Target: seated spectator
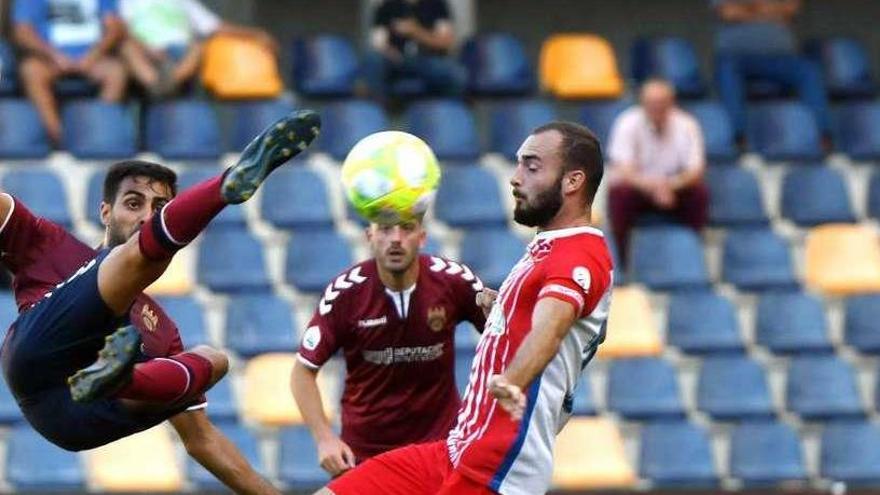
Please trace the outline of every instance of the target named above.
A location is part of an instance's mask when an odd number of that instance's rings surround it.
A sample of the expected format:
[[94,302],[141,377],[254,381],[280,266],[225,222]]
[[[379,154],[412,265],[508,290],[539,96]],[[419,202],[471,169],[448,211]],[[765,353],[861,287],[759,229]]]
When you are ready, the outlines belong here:
[[263,30],[227,23],[196,0],[120,0],[120,14],[130,30],[122,48],[122,55],[132,75],[152,98],[166,98],[175,95],[196,76],[200,67],[204,40],[214,34],[224,34],[254,38],[277,52],[277,46],[273,38]]
[[708,191],[703,181],[705,154],[703,135],[698,122],[676,105],[674,88],[665,81],[654,79],[646,82],[641,89],[640,104],[623,112],[613,123],[609,138],[609,157],[611,164],[609,206],[612,228],[624,268],[628,254],[628,240],[630,231],[640,217],[647,212],[672,213],[681,221],[699,232],[707,220]]
[[797,43],[790,24],[801,7],[801,0],[710,0],[722,23],[716,35],[716,56],[715,65],[719,96],[733,119],[738,139],[742,144],[746,125],[746,113],[747,83],[753,80],[769,81],[794,89],[800,98],[813,112],[820,129],[827,135],[830,128],[829,113],[821,71],[815,63],[797,54]]
[[368,53],[364,62],[366,81],[373,96],[383,100],[388,96],[391,85],[400,78],[414,78],[424,83],[428,93],[435,95],[455,95],[462,92],[464,84],[464,72],[449,55],[455,43],[455,34],[446,0],[384,0],[375,11],[371,39],[372,52]]
[[56,145],[60,143],[62,126],[53,87],[54,82],[62,77],[75,76],[84,77],[100,85],[100,98],[109,102],[121,101],[124,95],[127,82],[126,69],[113,53],[124,36],[124,27],[118,16],[115,0],[15,0],[13,7],[13,35],[14,41],[23,54],[21,59],[19,72],[26,94],[33,102],[46,128],[47,134]]

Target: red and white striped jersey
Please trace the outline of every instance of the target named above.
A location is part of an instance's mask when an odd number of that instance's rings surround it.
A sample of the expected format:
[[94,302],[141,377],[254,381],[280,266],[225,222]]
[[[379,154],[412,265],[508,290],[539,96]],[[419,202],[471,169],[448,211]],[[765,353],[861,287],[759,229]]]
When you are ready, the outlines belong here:
[[[460,407],[456,423],[447,440],[451,463],[463,474],[505,495],[545,493],[551,481],[555,437],[570,417],[572,398],[582,370],[603,339],[610,304],[613,275],[612,261],[601,231],[591,227],[579,227],[538,233],[500,288],[498,297],[489,316],[470,371],[469,383]],[[527,389],[527,407],[521,422],[514,421],[488,392],[487,384],[490,378],[506,369],[532,327],[532,314],[538,299],[552,297],[571,303],[579,317],[562,342],[559,352]]]

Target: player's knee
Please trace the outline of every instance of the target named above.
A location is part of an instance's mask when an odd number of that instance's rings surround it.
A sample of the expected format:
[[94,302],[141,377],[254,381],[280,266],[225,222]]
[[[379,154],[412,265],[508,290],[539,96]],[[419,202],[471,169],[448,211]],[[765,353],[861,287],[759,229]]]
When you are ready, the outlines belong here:
[[48,65],[40,59],[35,57],[28,57],[20,64],[19,69],[22,79],[30,83],[35,83],[50,82],[50,71]]
[[210,381],[211,385],[217,382],[225,376],[228,371],[229,365],[229,360],[225,353],[205,345],[201,345],[196,347],[189,352],[196,354],[204,358],[210,362],[212,367],[211,379]]

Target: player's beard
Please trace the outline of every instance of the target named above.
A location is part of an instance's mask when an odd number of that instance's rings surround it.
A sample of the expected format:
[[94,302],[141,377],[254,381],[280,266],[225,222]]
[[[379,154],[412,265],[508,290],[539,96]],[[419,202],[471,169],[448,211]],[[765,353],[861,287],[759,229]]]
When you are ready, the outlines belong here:
[[518,223],[530,227],[540,227],[545,225],[553,219],[562,207],[562,203],[561,180],[556,180],[554,185],[543,191],[536,194],[533,201],[529,201],[526,197],[522,197],[515,207],[514,212],[514,220]]
[[107,248],[113,248],[123,244],[139,230],[139,226],[127,233],[123,225],[116,222],[111,218],[111,219],[107,228]]

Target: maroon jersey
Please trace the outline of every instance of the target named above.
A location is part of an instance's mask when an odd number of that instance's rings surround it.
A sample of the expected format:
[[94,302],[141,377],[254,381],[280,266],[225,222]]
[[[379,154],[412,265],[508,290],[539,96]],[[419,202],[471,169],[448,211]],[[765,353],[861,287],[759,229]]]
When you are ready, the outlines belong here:
[[475,300],[475,294],[483,288],[482,283],[465,265],[437,257],[421,255],[417,261],[420,267],[416,284],[410,289],[400,292],[389,291],[379,278],[376,261],[371,259],[348,269],[328,285],[304,334],[298,358],[313,370],[319,368],[340,349],[344,351],[347,373],[342,401],[342,438],[361,460],[406,444],[445,438],[454,421],[459,402],[454,373],[454,331],[458,322],[469,321],[481,330],[486,320]]

